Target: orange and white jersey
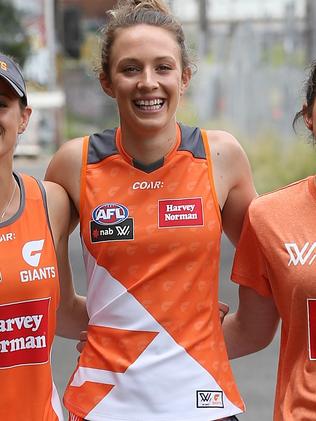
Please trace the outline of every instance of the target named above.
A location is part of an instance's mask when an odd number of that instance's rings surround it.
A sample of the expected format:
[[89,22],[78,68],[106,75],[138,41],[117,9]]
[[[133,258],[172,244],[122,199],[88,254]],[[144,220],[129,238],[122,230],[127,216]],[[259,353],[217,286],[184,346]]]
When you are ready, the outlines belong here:
[[59,284],[56,259],[53,241],[48,220],[44,190],[42,185],[30,176],[15,175],[20,188],[21,203],[18,212],[10,219],[0,224],[0,382],[1,386],[0,403],[0,419],[14,421],[59,421],[63,419],[60,402],[52,379],[50,353],[55,331],[55,314],[59,299]]
[[81,186],[80,222],[84,256],[88,279],[87,307],[90,318],[87,343],[65,393],[64,402],[69,411],[76,416],[95,421],[107,420],[126,421],[208,421],[243,412],[244,406],[236,387],[228,360],[219,319],[218,298],[218,279],[221,221],[214,185],[206,132],[178,125],[176,146],[164,159],[147,167],[131,159],[122,147],[120,129],[107,130],[84,140]]
[[[316,233],[315,225],[316,217],[316,190],[313,176],[271,193],[264,195],[253,201],[245,218],[244,226],[238,246],[233,267],[232,279],[238,283],[254,289],[261,295],[273,297],[282,321],[280,350],[274,414],[274,421],[299,421],[314,420],[316,416],[316,395],[315,391],[316,373]],[[254,377],[254,382],[259,380]]]

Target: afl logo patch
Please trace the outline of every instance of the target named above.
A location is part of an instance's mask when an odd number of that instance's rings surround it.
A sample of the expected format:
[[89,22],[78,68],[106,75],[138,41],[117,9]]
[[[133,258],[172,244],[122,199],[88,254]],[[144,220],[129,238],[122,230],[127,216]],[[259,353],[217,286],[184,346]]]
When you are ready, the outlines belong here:
[[102,225],[114,225],[119,224],[127,219],[129,215],[128,209],[123,205],[115,203],[107,203],[98,206],[93,210],[92,214],[92,218],[95,223]]

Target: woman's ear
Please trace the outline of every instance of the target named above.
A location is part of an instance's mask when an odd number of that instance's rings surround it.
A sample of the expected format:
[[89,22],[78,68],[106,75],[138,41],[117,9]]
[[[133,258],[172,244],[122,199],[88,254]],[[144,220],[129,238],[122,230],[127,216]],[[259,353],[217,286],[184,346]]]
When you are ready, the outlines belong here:
[[110,81],[103,71],[99,75],[99,80],[102,88],[105,93],[109,96],[113,98],[115,98],[115,94],[113,92],[112,85]]
[[27,128],[28,124],[32,111],[32,109],[28,106],[24,108],[21,114],[21,119],[18,131],[18,134],[22,134],[25,130]]
[[313,131],[313,120],[312,113],[309,112],[308,107],[306,103],[304,103],[302,109],[302,113],[305,124],[308,130]]
[[180,95],[183,95],[185,91],[188,87],[189,86],[192,75],[192,71],[190,67],[188,67],[184,69],[182,73],[182,81],[180,91]]

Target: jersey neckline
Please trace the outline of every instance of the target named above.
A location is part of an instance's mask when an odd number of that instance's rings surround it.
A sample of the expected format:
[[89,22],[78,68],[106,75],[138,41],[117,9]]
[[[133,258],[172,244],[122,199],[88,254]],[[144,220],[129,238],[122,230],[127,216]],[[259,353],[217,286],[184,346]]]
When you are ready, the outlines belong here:
[[174,155],[178,149],[181,142],[181,130],[179,125],[177,122],[176,127],[176,142],[168,153],[163,157],[154,162],[147,165],[140,162],[135,159],[128,154],[124,148],[122,144],[121,133],[121,129],[122,128],[118,127],[115,133],[115,140],[116,146],[120,154],[124,159],[128,163],[135,168],[143,172],[150,173],[159,169],[165,165]]
[[13,223],[18,219],[23,211],[25,202],[25,192],[24,185],[23,181],[21,177],[18,173],[13,172],[13,175],[17,183],[19,189],[20,203],[17,212],[8,219],[0,223],[0,228],[2,228],[12,224]]

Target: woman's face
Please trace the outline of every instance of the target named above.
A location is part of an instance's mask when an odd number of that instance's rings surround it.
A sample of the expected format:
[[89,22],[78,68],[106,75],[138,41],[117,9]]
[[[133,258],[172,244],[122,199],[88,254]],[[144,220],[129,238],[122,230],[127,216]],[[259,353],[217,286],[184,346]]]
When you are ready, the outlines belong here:
[[11,151],[13,152],[15,147],[18,134],[22,133],[25,129],[29,120],[30,110],[28,107],[23,110],[21,108],[19,98],[9,84],[4,79],[0,78],[0,157]]
[[121,125],[134,131],[138,131],[142,133],[157,131],[175,122],[175,116],[180,97],[189,83],[191,74],[188,68],[183,72],[180,49],[174,37],[168,30],[158,27],[141,24],[136,26],[118,30],[110,53],[110,81],[103,75],[100,79],[105,92],[116,99],[119,111]]

